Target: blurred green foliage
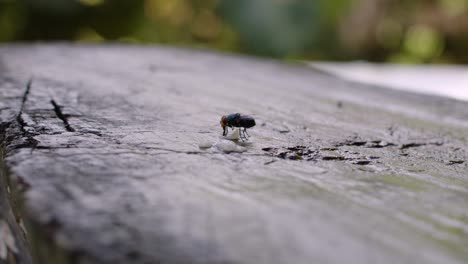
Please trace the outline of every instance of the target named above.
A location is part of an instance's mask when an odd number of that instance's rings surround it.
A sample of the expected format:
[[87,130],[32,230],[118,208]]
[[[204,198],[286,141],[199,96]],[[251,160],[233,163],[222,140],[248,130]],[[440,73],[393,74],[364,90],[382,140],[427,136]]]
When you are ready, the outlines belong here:
[[59,40],[80,41],[114,41],[144,43],[164,43],[195,46],[287,59],[336,60],[363,60],[420,63],[468,63],[468,57],[468,0],[0,0],[0,41],[55,41]]

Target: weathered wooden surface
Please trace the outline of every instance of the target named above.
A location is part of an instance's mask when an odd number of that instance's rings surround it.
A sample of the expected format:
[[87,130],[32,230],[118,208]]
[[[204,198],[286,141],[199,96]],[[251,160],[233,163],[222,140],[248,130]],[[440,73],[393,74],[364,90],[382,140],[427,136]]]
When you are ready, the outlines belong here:
[[[304,67],[190,50],[128,46],[77,46],[64,45],[0,46],[0,117],[5,137],[6,163],[13,177],[25,187],[30,219],[50,231],[58,246],[91,263],[466,263],[468,259],[468,179],[467,172],[468,104],[453,100],[374,88],[340,80]],[[220,115],[239,111],[257,117],[257,127],[251,130],[252,140],[247,144],[235,143],[221,139]],[[242,153],[224,153],[227,149],[234,148]]]

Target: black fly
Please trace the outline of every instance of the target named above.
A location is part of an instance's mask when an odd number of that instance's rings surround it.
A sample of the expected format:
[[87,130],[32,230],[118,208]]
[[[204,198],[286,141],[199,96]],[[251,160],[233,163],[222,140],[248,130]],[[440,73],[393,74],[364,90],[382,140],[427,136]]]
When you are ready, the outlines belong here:
[[240,138],[243,140],[247,140],[249,135],[248,134],[246,129],[252,127],[256,125],[255,120],[253,117],[247,115],[243,115],[239,113],[233,113],[235,114],[230,114],[226,116],[222,116],[220,123],[222,128],[223,128],[223,136],[226,136],[228,132],[228,127],[232,127],[230,128],[236,127],[240,128],[239,130],[240,134]]

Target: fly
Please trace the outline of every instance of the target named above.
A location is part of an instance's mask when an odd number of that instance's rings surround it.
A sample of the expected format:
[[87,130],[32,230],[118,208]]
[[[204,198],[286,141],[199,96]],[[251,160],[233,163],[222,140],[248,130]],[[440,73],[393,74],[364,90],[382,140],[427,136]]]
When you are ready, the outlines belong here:
[[244,142],[244,140],[248,140],[248,137],[247,128],[250,128],[256,125],[255,120],[252,116],[245,115],[238,113],[233,113],[235,114],[230,114],[226,116],[222,116],[220,123],[222,128],[223,128],[223,136],[226,136],[228,134],[228,130],[229,126],[230,128],[239,127],[240,137]]

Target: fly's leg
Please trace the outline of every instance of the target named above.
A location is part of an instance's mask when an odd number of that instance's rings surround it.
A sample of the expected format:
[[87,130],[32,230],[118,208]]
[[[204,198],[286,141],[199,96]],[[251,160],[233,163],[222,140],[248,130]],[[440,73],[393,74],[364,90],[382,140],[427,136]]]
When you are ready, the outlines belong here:
[[243,132],[239,127],[239,135],[241,140],[244,141],[246,140],[245,134],[243,134]]
[[250,136],[247,132],[246,128],[244,128],[244,135],[247,135],[249,138]]
[[246,128],[239,128],[240,138],[244,141],[248,140],[248,134],[246,132]]

